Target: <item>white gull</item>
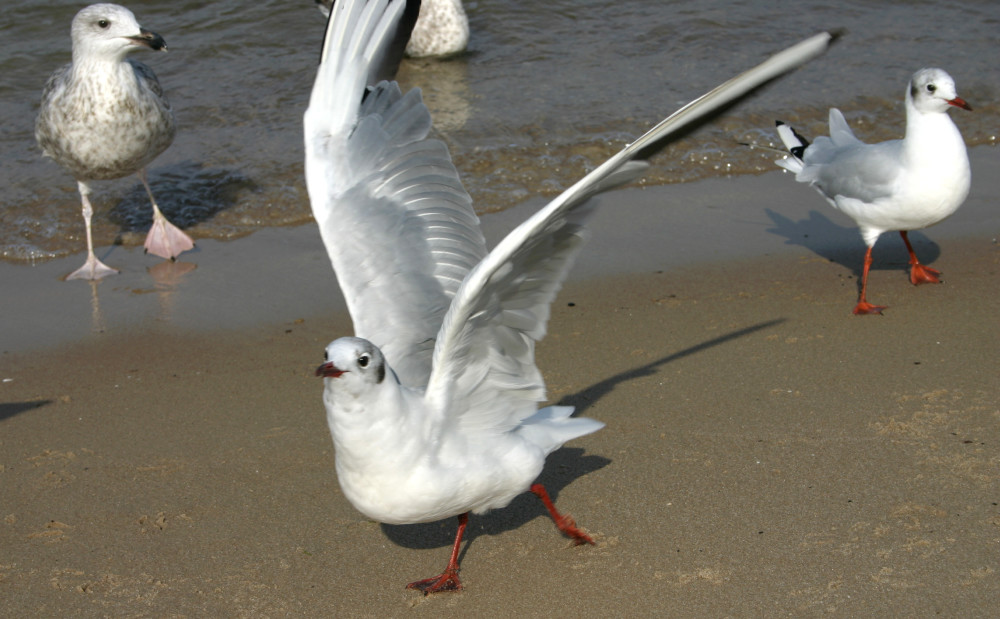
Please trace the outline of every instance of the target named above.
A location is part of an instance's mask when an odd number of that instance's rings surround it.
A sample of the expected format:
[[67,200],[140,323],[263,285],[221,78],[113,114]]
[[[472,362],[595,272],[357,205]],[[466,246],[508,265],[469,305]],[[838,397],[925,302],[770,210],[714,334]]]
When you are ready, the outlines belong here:
[[91,181],[114,179],[137,173],[152,202],[153,224],[144,243],[147,252],[170,259],[193,247],[191,239],[165,219],[156,203],[146,178],[146,167],[172,143],[175,129],[171,108],[154,73],[146,66],[125,56],[136,49],[167,50],[162,36],[140,27],[131,11],[115,4],[94,4],[79,11],[72,22],[73,61],[54,73],[45,86],[36,125],[36,139],[45,154],[70,171],[79,184],[89,257],[81,268],[68,275],[67,279],[98,279],[119,272],[100,261],[94,254],[91,228],[92,208],[89,198]]
[[775,163],[794,173],[797,181],[811,184],[836,208],[851,217],[859,227],[867,248],[863,265],[861,290],[854,314],[880,314],[886,307],[869,303],[866,297],[868,276],[872,261],[872,250],[879,236],[886,231],[899,231],[909,253],[910,279],[914,285],[939,282],[938,271],[919,263],[908,238],[907,231],[935,225],[955,212],[968,195],[972,178],[964,139],[947,113],[952,106],[971,110],[971,106],[957,96],[953,79],[944,70],[929,68],[914,72],[905,93],[906,129],[905,138],[867,145],[856,138],[838,109],[832,108],[829,115],[830,137],[821,136],[811,144],[787,124],[777,120],[777,132],[792,156]]
[[427,137],[433,123],[417,89],[403,95],[396,83],[384,81],[366,89],[370,63],[381,64],[405,5],[399,0],[342,0],[335,5],[327,30],[320,65],[304,121],[306,181],[312,208],[358,336],[336,339],[325,350],[325,361],[315,372],[324,378],[324,403],[336,453],[336,471],[344,495],[361,513],[386,524],[411,524],[458,516],[459,526],[449,562],[443,574],[408,585],[426,592],[460,589],[458,553],[469,514],[506,506],[518,495],[529,490],[541,498],[559,528],[577,543],[593,543],[591,537],[555,508],[542,484],[535,483],[547,455],[569,440],[601,429],[600,421],[571,417],[572,407],[537,407],[545,398],[544,382],[533,358],[535,343],[545,335],[550,305],[586,235],[589,197],[639,177],[649,166],[645,160],[665,146],[673,134],[705,120],[706,116],[825,50],[832,36],[821,33],[783,52],[689,104],[604,163],[511,232],[492,251],[488,251],[475,214],[445,145]]
[[[468,44],[470,33],[468,19],[461,0],[421,0],[417,19],[405,48],[405,53],[411,57],[437,57],[453,55],[464,51]],[[315,0],[321,10],[327,17],[334,0]]]

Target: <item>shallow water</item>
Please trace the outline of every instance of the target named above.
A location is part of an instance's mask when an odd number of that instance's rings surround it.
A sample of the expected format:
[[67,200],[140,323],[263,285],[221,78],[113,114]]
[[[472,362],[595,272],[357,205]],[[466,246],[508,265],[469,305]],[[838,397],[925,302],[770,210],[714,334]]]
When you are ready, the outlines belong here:
[[[676,108],[781,48],[825,28],[846,28],[847,36],[827,54],[656,157],[647,183],[683,182],[712,176],[772,170],[774,153],[742,147],[739,142],[774,143],[773,119],[791,121],[807,136],[824,131],[827,107],[839,106],[864,140],[877,141],[902,135],[902,94],[911,72],[926,65],[948,69],[975,113],[952,112],[969,145],[995,144],[1000,127],[996,33],[1000,30],[1000,5],[993,0],[945,2],[773,2],[568,0],[545,2],[466,2],[472,30],[469,52],[448,60],[406,60],[398,76],[404,87],[420,86],[480,212],[503,210],[537,194],[553,195]],[[324,23],[312,0],[268,0],[252,3],[225,0],[211,3],[129,2],[141,25],[164,36],[170,53],[135,55],[155,70],[175,109],[178,138],[149,170],[153,188],[164,211],[197,238],[235,238],[265,227],[305,223],[311,218],[303,179],[301,120],[313,78]],[[0,211],[0,255],[10,260],[30,262],[81,251],[84,243],[76,184],[66,172],[41,156],[33,137],[33,124],[43,83],[70,55],[69,24],[81,3],[11,0],[0,15],[4,54],[0,61],[0,148],[3,207]],[[148,200],[135,177],[95,184],[95,243],[139,244],[149,223]]]

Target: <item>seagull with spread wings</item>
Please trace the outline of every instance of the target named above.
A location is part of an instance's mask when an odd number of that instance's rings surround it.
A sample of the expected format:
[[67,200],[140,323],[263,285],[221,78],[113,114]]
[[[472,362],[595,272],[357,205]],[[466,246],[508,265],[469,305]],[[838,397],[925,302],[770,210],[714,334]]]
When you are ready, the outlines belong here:
[[649,165],[645,160],[662,148],[677,131],[689,129],[759,86],[824,52],[833,37],[821,33],[779,54],[689,104],[605,162],[511,232],[492,251],[488,250],[472,206],[444,143],[427,137],[433,123],[417,89],[403,94],[395,82],[369,83],[369,66],[378,65],[401,33],[396,26],[407,4],[402,0],[337,1],[329,20],[318,73],[304,120],[307,185],[313,212],[353,320],[356,337],[339,338],[326,347],[325,362],[315,371],[325,382],[323,398],[336,451],[336,471],[344,494],[359,511],[380,523],[399,524],[427,522],[458,516],[459,526],[448,566],[441,575],[408,585],[426,592],[461,589],[457,556],[469,515],[507,506],[517,495],[529,490],[541,498],[560,529],[578,544],[594,542],[570,517],[557,512],[544,487],[536,482],[547,455],[568,441],[602,428],[600,421],[571,417],[572,407],[537,407],[545,398],[544,383],[534,357],[535,343],[544,336],[550,305],[585,238],[589,197],[637,178]]

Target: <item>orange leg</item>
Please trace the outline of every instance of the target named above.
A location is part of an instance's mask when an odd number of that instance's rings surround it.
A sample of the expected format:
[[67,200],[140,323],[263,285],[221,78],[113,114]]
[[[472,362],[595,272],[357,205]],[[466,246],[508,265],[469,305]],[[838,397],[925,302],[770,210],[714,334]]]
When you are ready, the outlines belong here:
[[907,231],[899,231],[909,253],[910,275],[910,280],[913,285],[918,285],[924,283],[940,283],[939,277],[940,272],[924,265],[920,264],[908,239]]
[[862,286],[859,300],[853,311],[855,315],[870,314],[881,314],[883,309],[887,309],[887,306],[878,306],[867,302],[866,297],[867,282],[870,268],[872,263],[872,247],[868,247],[865,256],[862,277]]
[[572,517],[568,515],[561,514],[557,511],[546,490],[541,484],[535,483],[530,489],[532,493],[539,497],[549,512],[559,530],[573,539],[576,546],[585,543],[595,544],[593,539],[577,527]]
[[468,518],[468,512],[458,516],[459,525],[453,548],[449,562],[444,572],[438,576],[409,583],[406,588],[422,590],[425,595],[438,592],[462,590],[462,586],[458,576],[459,567],[458,559],[460,544],[467,526]]

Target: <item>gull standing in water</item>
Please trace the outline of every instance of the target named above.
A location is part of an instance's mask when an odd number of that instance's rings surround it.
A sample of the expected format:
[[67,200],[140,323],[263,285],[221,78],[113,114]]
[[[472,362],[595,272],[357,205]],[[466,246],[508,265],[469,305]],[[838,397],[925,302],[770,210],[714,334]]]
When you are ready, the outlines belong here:
[[957,95],[953,78],[942,69],[920,69],[912,75],[905,94],[906,130],[904,139],[867,145],[856,138],[838,109],[832,108],[829,115],[830,137],[820,136],[812,145],[787,124],[777,120],[777,132],[792,156],[774,163],[794,173],[797,181],[811,184],[836,208],[844,212],[857,223],[867,247],[863,267],[860,295],[853,314],[880,314],[886,307],[868,303],[866,296],[868,275],[872,262],[872,249],[882,232],[898,230],[909,252],[910,280],[913,285],[939,282],[938,271],[919,263],[907,235],[908,231],[928,227],[942,221],[957,210],[969,194],[971,175],[965,142],[947,112],[954,106],[970,111],[972,107]]
[[510,233],[489,252],[475,214],[444,143],[427,137],[433,121],[416,88],[403,95],[396,83],[384,81],[366,89],[369,63],[379,63],[390,47],[406,2],[398,0],[339,0],[329,20],[319,68],[304,121],[306,181],[312,209],[358,335],[329,343],[316,374],[325,379],[323,399],[334,444],[338,479],[345,497],[366,516],[388,524],[413,524],[457,516],[459,525],[449,562],[441,575],[408,584],[425,593],[460,589],[458,555],[468,516],[508,505],[519,494],[530,491],[541,499],[560,530],[578,544],[594,542],[569,516],[558,512],[538,478],[547,455],[568,441],[601,429],[601,421],[571,417],[571,406],[537,407],[545,398],[544,382],[534,360],[535,343],[545,335],[550,306],[587,234],[585,226],[594,195],[639,177],[649,166],[645,160],[663,148],[675,132],[686,130],[760,86],[825,51],[832,37],[825,32],[792,47],[689,104],[605,162]]
[[[404,40],[406,54],[412,58],[450,56],[464,51],[468,44],[470,33],[468,19],[461,0],[421,0],[417,20],[407,41]],[[327,16],[335,0],[316,0],[320,10]]]
[[68,275],[67,279],[99,279],[118,272],[100,261],[94,254],[91,228],[92,208],[89,198],[91,181],[115,179],[137,173],[152,202],[153,223],[145,242],[145,251],[171,260],[194,245],[190,237],[166,220],[156,203],[146,178],[146,167],[172,143],[175,129],[171,108],[154,73],[146,66],[125,56],[137,49],[167,50],[162,36],[140,27],[131,11],[115,4],[95,4],[81,10],[72,21],[73,61],[53,74],[45,86],[36,125],[36,139],[45,154],[70,171],[79,184],[89,257],[81,268]]

